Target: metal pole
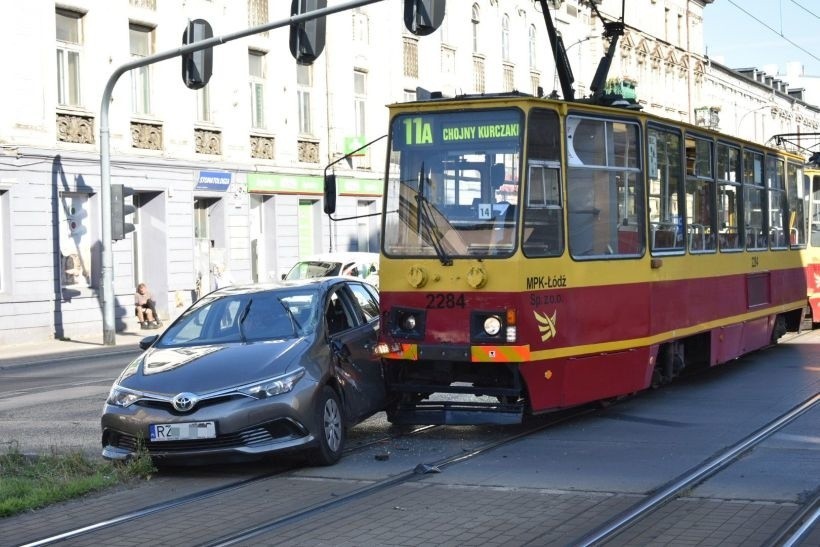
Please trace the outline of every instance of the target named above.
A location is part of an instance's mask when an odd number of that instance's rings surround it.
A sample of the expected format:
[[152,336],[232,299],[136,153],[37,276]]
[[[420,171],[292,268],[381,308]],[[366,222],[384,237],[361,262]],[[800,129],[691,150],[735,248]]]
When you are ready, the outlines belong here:
[[133,69],[223,44],[238,39],[281,27],[288,26],[328,15],[379,2],[383,0],[355,0],[340,5],[311,11],[307,13],[292,16],[286,19],[261,25],[233,33],[200,41],[126,63],[114,70],[107,83],[102,96],[100,118],[100,150],[102,238],[101,242],[102,262],[103,337],[103,345],[116,345],[115,337],[113,275],[113,259],[111,233],[111,208],[110,153],[109,106],[114,87],[120,76]]

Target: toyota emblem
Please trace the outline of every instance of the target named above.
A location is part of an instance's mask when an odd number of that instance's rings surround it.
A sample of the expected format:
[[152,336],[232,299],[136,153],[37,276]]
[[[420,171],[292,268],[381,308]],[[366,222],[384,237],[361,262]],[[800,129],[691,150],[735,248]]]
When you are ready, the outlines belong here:
[[173,406],[177,411],[184,412],[190,411],[198,401],[197,397],[192,393],[185,392],[177,395],[173,398],[172,402]]

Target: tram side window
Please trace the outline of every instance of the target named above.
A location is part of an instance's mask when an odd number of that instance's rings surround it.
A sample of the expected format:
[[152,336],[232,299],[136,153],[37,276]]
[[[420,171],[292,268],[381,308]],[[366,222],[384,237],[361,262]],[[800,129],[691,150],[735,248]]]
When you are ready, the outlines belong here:
[[563,218],[563,201],[561,193],[560,161],[560,131],[557,113],[551,110],[533,109],[530,115],[528,127],[527,146],[529,159],[522,240],[522,250],[526,257],[560,256],[564,249]]
[[756,151],[744,150],[743,155],[744,223],[747,250],[759,250],[766,249],[768,245],[765,200],[765,192],[763,174],[763,154]]
[[804,209],[805,197],[802,183],[802,168],[797,164],[788,161],[786,168],[786,177],[788,200],[788,244],[794,246],[802,246],[806,244],[806,218]]
[[715,251],[715,223],[716,217],[714,203],[714,187],[712,153],[712,142],[709,140],[687,136],[685,140],[686,162],[686,193],[687,229],[688,247],[691,252]]
[[557,163],[541,164],[531,161],[528,172],[528,183],[526,199],[526,207],[524,211],[523,250],[526,257],[560,256],[563,252],[563,207],[560,189],[560,173]]
[[815,247],[820,247],[820,175],[813,175],[811,179],[811,198],[812,202],[811,213],[811,244]]
[[652,252],[684,251],[683,207],[684,200],[681,137],[678,132],[656,128],[648,128],[648,144],[649,194],[648,198],[649,208],[648,212],[650,245]]
[[742,250],[741,232],[739,224],[739,215],[741,203],[741,189],[740,152],[739,148],[720,143],[717,146],[717,173],[718,185],[717,189],[718,217],[718,242],[721,251],[737,251]]
[[637,183],[641,178],[641,168],[638,124],[631,122],[567,116],[567,153],[568,159],[567,186],[567,206],[569,225],[569,247],[571,255],[575,258],[642,255],[645,246],[643,222],[644,218],[642,186]]
[[787,238],[785,230],[788,205],[786,198],[784,164],[783,159],[770,155],[766,155],[766,179],[768,191],[769,213],[769,241],[771,249],[783,249],[787,247]]

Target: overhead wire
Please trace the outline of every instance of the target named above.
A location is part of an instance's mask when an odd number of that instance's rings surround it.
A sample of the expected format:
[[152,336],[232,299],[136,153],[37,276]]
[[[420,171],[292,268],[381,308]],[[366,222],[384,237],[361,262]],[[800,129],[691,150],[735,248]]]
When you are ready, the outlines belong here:
[[779,32],[740,6],[733,0],[728,0],[728,2],[763,26],[776,34],[789,43],[815,60],[820,61],[820,58],[810,51],[804,48],[787,37],[781,32]]
[[799,3],[795,0],[790,0],[791,2],[805,11],[816,18],[820,19],[820,15],[818,15]]

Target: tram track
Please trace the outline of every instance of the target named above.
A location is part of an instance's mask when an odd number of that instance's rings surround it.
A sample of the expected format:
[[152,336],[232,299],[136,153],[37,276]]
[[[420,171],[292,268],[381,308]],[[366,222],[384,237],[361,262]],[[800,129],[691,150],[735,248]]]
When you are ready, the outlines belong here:
[[[210,488],[141,508],[108,518],[31,542],[20,545],[20,547],[36,547],[55,544],[66,540],[101,531],[111,527],[165,512],[187,505],[230,493],[260,482],[283,476],[295,469],[287,467],[281,470],[261,474],[226,484]],[[414,436],[443,427],[436,425],[427,425],[414,428],[409,431],[396,435],[387,435],[358,444],[344,450],[344,456],[396,439]]]
[[[343,493],[336,493],[332,484],[323,494],[326,499],[329,491],[333,499],[320,501],[316,495],[308,504],[296,499],[286,510],[270,508],[264,517],[249,525],[250,521],[236,526],[238,531],[230,532],[224,528],[217,534],[186,538],[196,545],[232,545],[248,542],[265,535],[345,506],[357,500],[366,500],[369,496],[415,481],[422,481],[426,475],[476,458],[492,450],[561,423],[568,421],[594,410],[594,405],[551,415],[540,416],[535,425],[530,423],[520,427],[513,434],[424,464],[420,464],[382,480],[375,480],[361,487],[354,487]],[[211,501],[273,478],[285,478],[292,469],[284,469],[198,492],[159,504],[153,505],[33,542],[24,545],[47,545],[66,542],[72,544],[93,544],[103,536],[96,536],[119,524],[142,520],[146,528],[164,520],[173,519],[178,509],[201,502],[219,506]],[[664,489],[674,489],[663,503],[639,516],[618,531],[602,539],[584,543],[581,539],[577,545],[603,544],[650,515],[656,510],[717,473],[770,436],[816,406],[820,393],[815,395],[700,466],[655,490],[657,497]],[[771,545],[784,545],[805,533],[811,527],[807,523],[818,519],[817,498],[801,506],[790,521],[784,524],[777,540],[773,537]],[[431,432],[444,426],[424,426],[400,435],[386,435],[362,442],[345,450],[345,457],[390,441]],[[300,480],[312,480],[316,482],[327,479],[301,476]],[[691,475],[690,481],[672,488]],[[805,333],[790,335],[790,341]],[[716,461],[722,456],[728,458],[722,463]],[[804,405],[808,405],[803,411],[798,410]],[[355,483],[343,479],[339,482]]]
[[[689,470],[657,489],[654,493],[570,544],[574,546],[581,547],[605,545],[607,541],[625,532],[656,511],[725,468],[765,440],[820,404],[820,392],[804,401],[728,448],[716,456]],[[772,545],[784,545],[805,532],[803,524],[816,522],[820,513],[817,509],[820,504],[816,495],[812,500],[805,504],[796,512],[791,525],[785,526],[770,540]]]
[[559,424],[579,417],[594,411],[593,407],[580,407],[552,415],[548,421],[527,427],[523,430],[493,442],[482,445],[466,452],[449,456],[428,464],[420,464],[411,470],[376,482],[338,498],[311,507],[307,507],[239,532],[223,536],[211,542],[201,544],[201,547],[224,547],[252,540],[264,534],[275,532],[279,528],[339,507],[348,503],[409,482],[422,480],[425,474],[441,472],[445,468],[471,460],[495,449]]
[[[197,543],[197,545],[232,545],[246,541],[288,525],[337,508],[393,487],[423,478],[426,474],[439,472],[451,466],[474,459],[490,451],[559,424],[595,411],[596,407],[588,406],[571,409],[539,418],[521,427],[514,433],[470,449],[464,449],[429,463],[421,463],[384,479],[374,481],[345,493],[333,494],[331,499],[302,505],[296,509],[266,518],[252,526]],[[285,478],[290,470],[285,470],[247,479],[147,507],[112,518],[21,545],[18,547],[33,547],[67,542],[71,544],[93,544],[97,535],[117,525],[146,518],[145,526],[150,526],[153,521],[168,517],[168,513],[197,502],[203,502],[224,494],[230,494],[274,478],[279,479]],[[349,450],[353,452],[378,445],[386,441],[428,433],[445,426],[422,426],[402,435],[385,437],[368,441]],[[84,543],[71,543],[78,540]]]

